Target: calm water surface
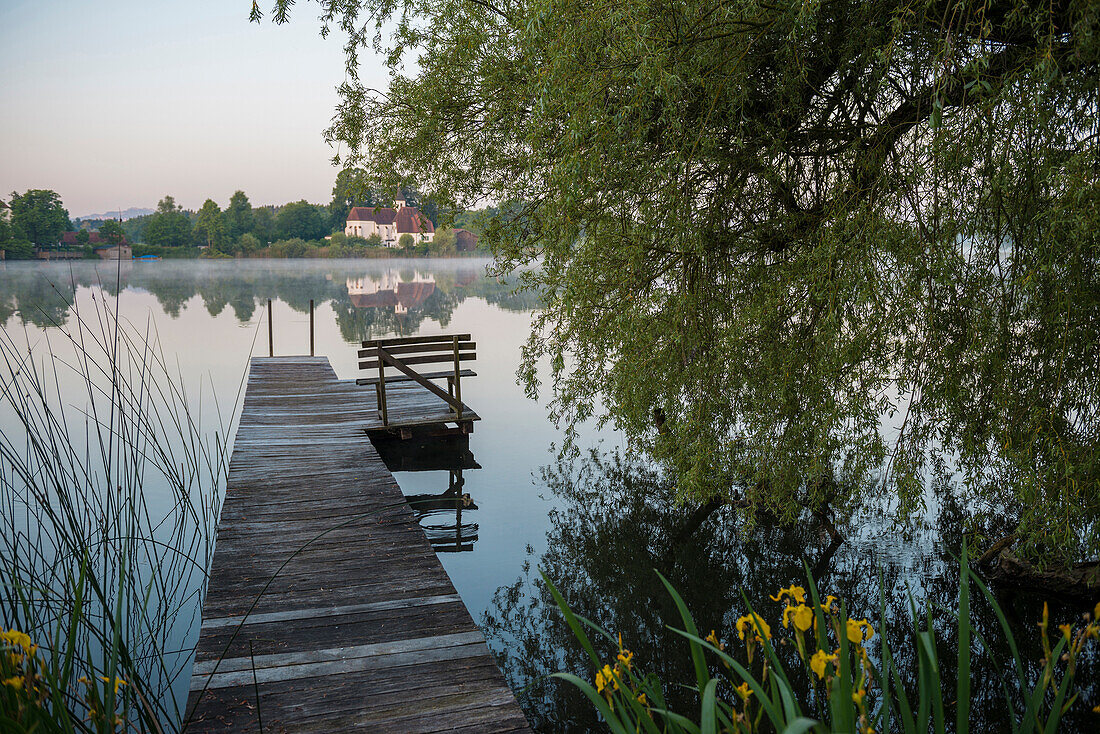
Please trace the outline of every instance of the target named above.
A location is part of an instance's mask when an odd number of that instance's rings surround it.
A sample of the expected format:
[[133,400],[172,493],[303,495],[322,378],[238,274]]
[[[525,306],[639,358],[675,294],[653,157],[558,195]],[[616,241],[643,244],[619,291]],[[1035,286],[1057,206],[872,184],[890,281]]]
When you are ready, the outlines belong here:
[[[537,302],[484,275],[485,261],[354,261],[154,262],[148,263],[0,264],[0,323],[12,338],[40,348],[52,331],[72,324],[75,310],[92,311],[97,299],[117,298],[121,315],[136,325],[152,325],[167,356],[176,361],[204,415],[204,430],[232,433],[232,408],[239,395],[249,356],[267,354],[266,299],[274,301],[275,354],[308,354],[308,303],[315,299],[317,354],[327,356],[340,379],[357,377],[356,350],[361,339],[414,334],[471,333],[478,344],[477,377],[463,382],[463,398],[482,416],[469,445],[480,468],[463,471],[464,487],[478,509],[426,516],[422,521],[442,551],[457,532],[463,551],[440,553],[440,558],[475,620],[480,623],[533,724],[544,731],[585,731],[596,726],[586,701],[543,677],[562,667],[584,676],[592,675],[537,579],[537,567],[546,570],[580,612],[622,635],[646,667],[673,681],[691,678],[683,646],[664,626],[679,623],[653,571],[658,568],[682,591],[703,629],[716,629],[729,640],[733,621],[745,611],[742,590],[766,616],[777,617],[780,609],[766,595],[804,577],[804,563],[813,569],[825,591],[847,599],[856,616],[879,616],[880,589],[885,588],[887,618],[905,615],[909,596],[939,605],[934,622],[943,635],[943,655],[955,657],[948,618],[957,601],[957,571],[952,555],[967,516],[941,489],[929,488],[929,508],[921,527],[901,532],[884,517],[883,508],[870,509],[842,528],[847,541],[838,546],[812,521],[782,530],[765,524],[745,535],[734,512],[720,511],[690,526],[661,477],[623,452],[615,432],[583,427],[576,456],[559,459],[562,435],[547,419],[544,407],[526,397],[514,378]],[[1000,729],[1001,685],[1007,661],[999,647],[996,662],[975,669],[976,719]],[[448,471],[397,472],[396,476],[406,495],[442,494],[448,487]],[[1036,599],[1003,596],[1030,655]],[[195,644],[199,602],[193,598],[194,611],[175,630],[181,650]],[[992,616],[979,613],[978,628],[992,640],[999,636]],[[954,687],[953,666],[945,661],[945,683]],[[186,674],[175,684],[182,701],[186,696]],[[687,706],[690,692],[672,695]],[[145,489],[155,505],[158,487]]]

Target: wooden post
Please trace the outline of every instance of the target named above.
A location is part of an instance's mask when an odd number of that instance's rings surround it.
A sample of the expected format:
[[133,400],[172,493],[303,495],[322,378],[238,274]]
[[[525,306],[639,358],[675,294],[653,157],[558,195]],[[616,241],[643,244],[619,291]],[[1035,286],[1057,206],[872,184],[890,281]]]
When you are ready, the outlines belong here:
[[378,359],[379,381],[377,388],[378,396],[381,406],[383,426],[388,425],[388,409],[385,391],[385,363],[382,358],[383,348],[377,345]]
[[272,300],[268,298],[267,303],[269,334],[269,356],[273,357],[273,335],[272,312]]
[[456,504],[456,537],[455,548],[456,552],[461,552],[462,548],[462,502],[460,497]]
[[310,356],[315,356],[314,317],[314,299],[310,299],[310,310],[309,314],[310,332]]
[[462,480],[462,468],[455,469],[457,470],[452,470],[451,475],[455,479],[454,484],[456,488],[456,552],[462,551],[462,511],[463,507],[462,488],[464,483]]
[[459,342],[458,336],[453,336],[453,342],[454,364],[454,397],[459,403],[456,409],[456,415],[458,419],[462,418],[460,375]]

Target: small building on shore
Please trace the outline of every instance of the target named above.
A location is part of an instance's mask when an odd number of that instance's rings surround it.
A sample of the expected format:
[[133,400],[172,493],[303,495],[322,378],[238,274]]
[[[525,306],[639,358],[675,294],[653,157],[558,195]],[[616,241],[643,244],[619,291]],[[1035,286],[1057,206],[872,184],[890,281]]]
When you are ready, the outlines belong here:
[[455,236],[455,241],[456,251],[461,252],[471,252],[477,249],[479,236],[473,232],[462,228],[457,228],[454,230]]
[[102,245],[94,248],[95,254],[102,259],[109,260],[132,260],[132,247],[127,243],[124,242],[116,245]]
[[[100,259],[115,260],[119,259],[128,260],[132,259],[132,247],[124,237],[120,243],[113,243],[100,235],[98,231],[88,231],[86,244],[93,247],[94,252]],[[62,234],[61,248],[79,248],[83,246],[77,232],[66,232]],[[78,253],[78,257],[83,255]]]
[[411,234],[417,243],[433,241],[434,233],[434,224],[415,207],[406,206],[405,200],[397,200],[394,207],[353,207],[349,213],[346,221],[345,236],[368,238],[377,234],[381,239],[384,246],[397,247],[401,234]]

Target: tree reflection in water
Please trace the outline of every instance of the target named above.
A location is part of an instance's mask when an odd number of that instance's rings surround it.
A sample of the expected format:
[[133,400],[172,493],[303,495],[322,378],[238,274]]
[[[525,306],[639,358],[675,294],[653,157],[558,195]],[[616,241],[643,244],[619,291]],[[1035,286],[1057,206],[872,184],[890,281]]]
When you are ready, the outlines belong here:
[[[653,569],[665,575],[684,598],[703,634],[711,629],[744,659],[732,625],[747,609],[741,591],[777,632],[782,605],[767,598],[782,586],[805,581],[805,567],[812,568],[820,590],[846,600],[850,616],[870,619],[879,628],[880,588],[885,588],[887,632],[907,690],[916,691],[915,665],[909,620],[910,591],[918,606],[929,601],[941,658],[945,702],[952,702],[956,684],[957,628],[951,615],[958,605],[958,567],[955,555],[968,514],[950,499],[946,482],[936,486],[933,521],[906,534],[888,524],[888,513],[869,510],[840,528],[848,540],[835,544],[822,526],[809,520],[784,528],[761,519],[750,532],[734,507],[719,508],[690,533],[684,531],[690,513],[673,501],[671,486],[652,470],[614,454],[592,453],[543,470],[543,481],[559,501],[551,514],[545,553],[525,564],[523,576],[498,590],[482,623],[493,650],[535,729],[545,732],[577,732],[601,729],[591,704],[574,687],[546,676],[564,670],[591,681],[594,670],[531,564],[545,570],[576,613],[621,636],[643,671],[660,676],[672,709],[690,716],[699,709],[695,694],[687,686],[694,678],[686,642],[665,626],[681,627],[680,618]],[[991,643],[990,655],[974,644],[971,717],[974,731],[1009,730],[1003,686],[1013,668],[996,616],[975,589],[971,600],[975,633]],[[1037,672],[1041,650],[1035,625],[1042,610],[1042,599],[1004,592],[998,594],[1031,674]],[[1090,724],[1100,693],[1094,682],[1100,666],[1094,650],[1082,660],[1077,679],[1083,690],[1082,700],[1062,724],[1066,732]],[[1052,621],[1073,621],[1084,610],[1051,602]],[[805,678],[798,674],[793,650],[786,648],[787,669],[806,700]]]
[[[209,315],[217,317],[228,306],[241,324],[250,321],[268,298],[280,300],[299,313],[308,313],[310,300],[331,304],[342,338],[350,343],[385,335],[406,335],[416,333],[426,318],[439,322],[445,329],[455,308],[469,297],[480,298],[507,311],[528,311],[538,307],[538,298],[530,293],[513,293],[515,286],[485,275],[486,260],[456,259],[452,260],[254,260],[218,261],[188,260],[147,263],[79,261],[60,263],[27,262],[0,264],[0,328],[17,315],[23,322],[42,327],[66,325],[79,288],[99,289],[113,297],[121,291],[136,290],[151,293],[167,316],[178,319],[186,303],[198,295]],[[347,285],[351,280],[384,280],[391,269],[401,281],[413,281],[418,269],[430,272],[434,285],[430,294],[405,311],[395,312],[394,308],[356,307]]]

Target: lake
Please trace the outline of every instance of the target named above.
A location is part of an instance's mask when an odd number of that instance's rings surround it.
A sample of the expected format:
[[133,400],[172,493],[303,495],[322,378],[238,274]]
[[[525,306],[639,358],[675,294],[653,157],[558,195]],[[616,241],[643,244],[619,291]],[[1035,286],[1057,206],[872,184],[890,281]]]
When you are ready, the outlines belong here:
[[[463,381],[463,398],[481,417],[469,445],[479,468],[463,472],[464,488],[478,509],[464,510],[460,525],[444,514],[422,519],[454,584],[487,639],[534,726],[543,731],[586,731],[598,725],[589,706],[576,692],[544,677],[563,668],[589,678],[593,674],[537,577],[542,568],[581,613],[621,635],[640,663],[669,681],[690,679],[690,664],[684,645],[664,627],[679,621],[653,569],[660,569],[683,594],[701,626],[731,640],[734,619],[746,612],[743,595],[774,623],[781,606],[767,598],[781,587],[804,581],[809,566],[824,591],[846,599],[853,616],[877,620],[882,597],[888,621],[907,615],[909,600],[934,602],[933,623],[941,634],[945,687],[954,685],[950,614],[958,595],[957,548],[968,516],[947,485],[928,484],[925,513],[913,525],[895,527],[886,504],[865,508],[840,528],[846,541],[838,545],[810,517],[786,529],[763,521],[747,532],[734,509],[721,508],[691,524],[691,509],[677,506],[666,478],[628,450],[615,430],[581,426],[575,453],[560,456],[564,433],[547,420],[545,407],[527,397],[515,377],[538,300],[485,275],[486,260],[424,260],[168,261],[124,263],[0,263],[0,323],[13,346],[48,350],[77,318],[109,303],[134,328],[150,329],[187,387],[186,398],[204,433],[232,436],[234,410],[251,355],[267,355],[266,302],[271,299],[275,355],[309,354],[309,300],[316,302],[316,354],[327,356],[340,379],[358,377],[356,351],[361,340],[418,334],[471,333],[478,344],[477,377]],[[995,618],[979,609],[975,625],[991,643],[997,661],[974,666],[974,716],[992,728],[1004,726],[1000,679],[1007,668]],[[200,576],[193,574],[178,592],[189,611],[171,625],[172,647],[183,651],[172,665],[178,701],[186,698],[189,647],[197,640]],[[1034,623],[1041,605],[1037,598],[1001,591],[1026,657],[1038,661]],[[395,473],[405,494],[440,494],[449,487],[447,471]],[[173,498],[153,481],[143,489],[153,512],[168,512]],[[84,399],[79,382],[61,379],[62,402],[78,407]],[[0,426],[9,437],[20,432],[10,411],[0,411]],[[1089,707],[1100,701],[1082,671]],[[1067,618],[1078,610],[1056,605],[1055,617]],[[681,691],[670,696],[687,706],[693,694]],[[1084,661],[1095,672],[1095,655]]]

